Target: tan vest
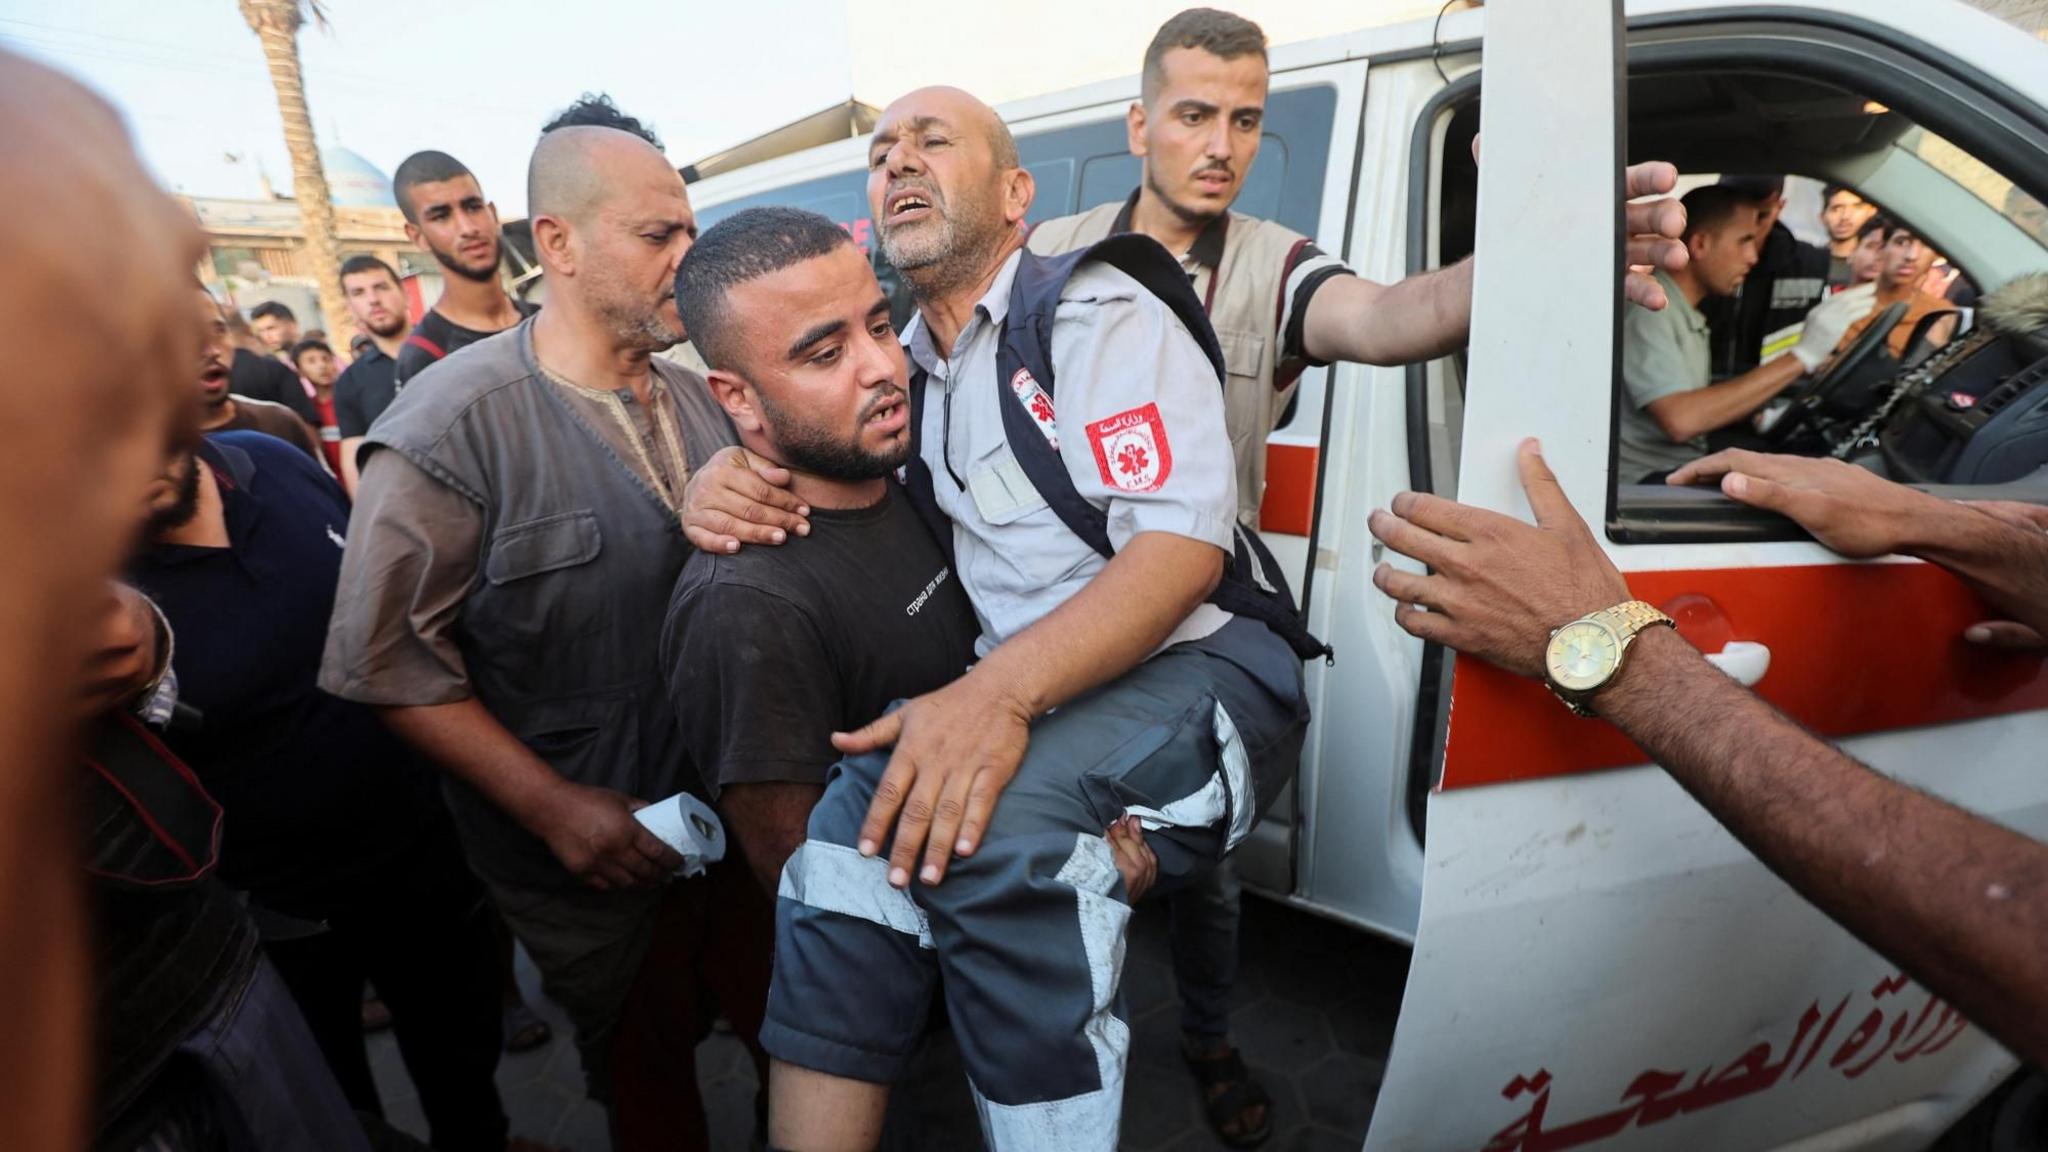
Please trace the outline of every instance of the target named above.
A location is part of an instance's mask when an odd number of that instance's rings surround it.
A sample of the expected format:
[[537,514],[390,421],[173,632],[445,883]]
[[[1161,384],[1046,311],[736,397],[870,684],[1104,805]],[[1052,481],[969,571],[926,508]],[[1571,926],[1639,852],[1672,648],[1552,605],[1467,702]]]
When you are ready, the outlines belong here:
[[[1256,528],[1265,487],[1267,439],[1292,396],[1300,366],[1290,364],[1284,387],[1274,387],[1280,370],[1282,293],[1290,257],[1307,238],[1282,226],[1232,212],[1205,231],[1180,259],[1190,272],[1195,292],[1203,298],[1221,347],[1226,367],[1226,424],[1235,457],[1240,520]],[[1028,247],[1044,256],[1091,245],[1111,234],[1128,203],[1111,202],[1082,213],[1041,223],[1029,235]],[[1223,235],[1219,260],[1213,236]]]

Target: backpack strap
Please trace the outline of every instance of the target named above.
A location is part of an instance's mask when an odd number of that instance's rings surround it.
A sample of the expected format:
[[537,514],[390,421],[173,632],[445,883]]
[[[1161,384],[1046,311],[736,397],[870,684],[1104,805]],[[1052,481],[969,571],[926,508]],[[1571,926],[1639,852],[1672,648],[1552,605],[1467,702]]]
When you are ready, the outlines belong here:
[[404,342],[420,349],[425,352],[435,361],[445,358],[447,354],[439,345],[419,333],[416,330],[408,334]]
[[947,557],[949,567],[957,568],[954,553],[952,524],[938,505],[935,494],[933,473],[920,454],[926,388],[928,376],[924,369],[913,366],[909,382],[909,452],[901,476],[906,496]]
[[[1042,425],[1029,408],[1038,393],[1056,406],[1056,381],[1052,361],[1052,330],[1060,296],[1077,268],[1086,262],[1103,261],[1130,276],[1172,310],[1209,359],[1220,391],[1226,378],[1223,356],[1206,311],[1178,261],[1148,235],[1125,233],[1056,257],[1042,257],[1026,249],[1017,268],[997,356],[999,404],[1009,449],[1028,479],[1063,523],[1100,555],[1110,559],[1116,551],[1107,531],[1107,515],[1079,493],[1054,440],[1049,417]],[[1302,658],[1333,658],[1332,649],[1309,633],[1276,560],[1255,532],[1238,523],[1223,577],[1209,601],[1231,613],[1268,624]]]

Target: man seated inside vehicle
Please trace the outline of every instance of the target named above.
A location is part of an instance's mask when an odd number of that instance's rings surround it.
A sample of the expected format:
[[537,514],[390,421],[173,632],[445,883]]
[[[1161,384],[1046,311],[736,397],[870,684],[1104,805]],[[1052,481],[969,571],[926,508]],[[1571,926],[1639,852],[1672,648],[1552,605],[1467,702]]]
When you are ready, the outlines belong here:
[[1948,316],[1932,323],[1924,338],[1932,347],[1944,346],[1954,335],[1958,315],[1952,303],[1923,290],[1922,283],[1934,261],[1935,253],[1909,226],[1889,217],[1879,217],[1875,222],[1882,236],[1874,309],[1847,327],[1838,345],[1837,352],[1851,346],[1880,312],[1894,303],[1907,302],[1907,310],[1885,339],[1893,357],[1904,360],[1912,337],[1924,317],[1946,312]]
[[1698,188],[1684,196],[1689,264],[1675,272],[1655,271],[1671,303],[1665,310],[1626,309],[1623,322],[1622,369],[1624,389],[1618,426],[1618,477],[1622,483],[1638,483],[1661,475],[1707,453],[1706,434],[1744,420],[1831,355],[1845,326],[1868,310],[1868,295],[1848,291],[1829,298],[1809,313],[1799,340],[1788,352],[1730,379],[1710,384],[1710,333],[1699,304],[1708,299],[1732,295],[1758,260],[1759,217],[1754,202],[1734,188],[1718,185]]

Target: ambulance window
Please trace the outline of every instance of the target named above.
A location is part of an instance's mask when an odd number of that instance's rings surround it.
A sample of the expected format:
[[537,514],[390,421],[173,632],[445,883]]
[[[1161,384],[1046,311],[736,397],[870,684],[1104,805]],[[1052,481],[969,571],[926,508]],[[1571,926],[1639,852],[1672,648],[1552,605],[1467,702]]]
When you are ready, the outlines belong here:
[[[1630,48],[1628,156],[1671,160],[1688,178],[1682,189],[1761,171],[1789,177],[1779,224],[1761,237],[1762,260],[1745,275],[1705,259],[1695,260],[1709,379],[1693,382],[1694,363],[1651,354],[1653,336],[1684,335],[1678,322],[1631,309],[1616,345],[1610,537],[1624,543],[1798,539],[1797,526],[1731,503],[1714,488],[1673,489],[1660,482],[1668,470],[1706,451],[1738,447],[1847,460],[1898,480],[1969,495],[2048,501],[2048,277],[2048,227],[2039,198],[2048,191],[2048,151],[1999,100],[1930,65],[1874,56],[1846,33],[1816,30],[1787,58],[1737,60],[1726,45],[1665,44],[1646,52]],[[1807,332],[1810,312],[1857,276],[1877,279],[1879,324],[1860,322],[1833,341],[1830,358],[1756,411],[1717,427],[1701,428],[1697,411],[1668,400],[1726,386],[1779,363]],[[1820,185],[1847,187],[1889,222],[1871,251],[1831,253]],[[1687,66],[1684,48],[1714,65]],[[1832,53],[1858,50],[1837,69]]]
[[[1477,198],[1477,168],[1470,149],[1478,131],[1480,106],[1476,74],[1468,74],[1438,95],[1418,121],[1411,154],[1418,158],[1410,172],[1410,215],[1407,246],[1409,274],[1450,266],[1470,255],[1474,246]],[[1410,421],[1410,487],[1455,499],[1463,420],[1466,354],[1463,350],[1407,369]]]

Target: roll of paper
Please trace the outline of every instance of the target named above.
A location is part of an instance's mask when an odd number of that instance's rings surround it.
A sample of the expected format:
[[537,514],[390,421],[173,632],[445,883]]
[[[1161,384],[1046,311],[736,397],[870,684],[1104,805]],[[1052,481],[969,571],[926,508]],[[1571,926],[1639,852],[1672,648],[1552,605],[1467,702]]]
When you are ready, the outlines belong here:
[[637,810],[634,817],[646,828],[683,857],[683,862],[676,875],[690,877],[702,874],[708,865],[723,858],[726,846],[725,832],[715,812],[700,800],[686,793],[680,793]]

